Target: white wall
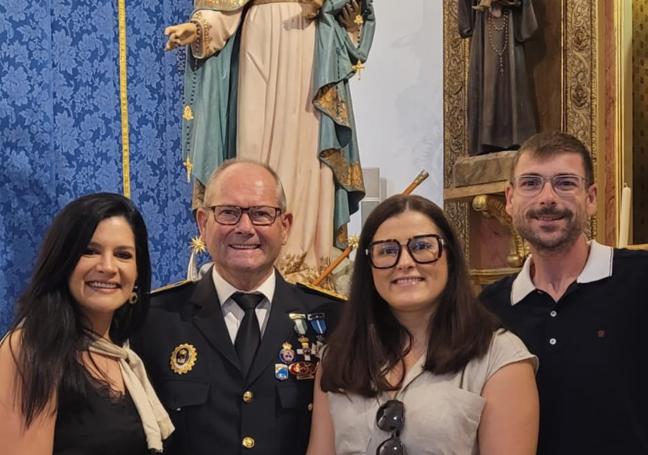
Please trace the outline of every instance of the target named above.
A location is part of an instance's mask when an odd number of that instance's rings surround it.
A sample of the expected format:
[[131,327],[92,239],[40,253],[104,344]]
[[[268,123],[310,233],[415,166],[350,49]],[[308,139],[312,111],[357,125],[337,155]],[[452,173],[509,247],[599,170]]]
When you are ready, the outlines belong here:
[[[431,175],[415,192],[442,205],[443,175],[443,9],[441,0],[374,0],[376,16],[376,32],[369,59],[360,79],[356,77],[352,82],[352,94],[357,126],[362,167],[379,167],[382,178],[386,179],[386,187],[388,196],[402,191],[423,168]],[[357,235],[360,231],[360,215],[358,211],[352,218],[349,228],[350,235]]]

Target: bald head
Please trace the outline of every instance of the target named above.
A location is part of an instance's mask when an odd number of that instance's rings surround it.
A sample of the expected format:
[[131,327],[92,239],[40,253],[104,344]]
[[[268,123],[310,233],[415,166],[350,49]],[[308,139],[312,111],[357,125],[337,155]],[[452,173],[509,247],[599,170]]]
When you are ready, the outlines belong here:
[[270,167],[264,163],[251,160],[236,159],[232,159],[224,162],[213,172],[206,186],[203,204],[206,207],[217,204],[216,198],[221,192],[222,180],[233,180],[240,184],[247,181],[253,186],[255,183],[251,176],[265,180],[268,178],[271,180],[276,192],[276,203],[283,213],[287,210],[287,203],[285,193],[282,185],[276,172]]
[[[196,216],[201,235],[212,258],[216,271],[228,282],[239,290],[253,290],[272,274],[274,264],[287,240],[292,222],[292,215],[285,211],[285,196],[275,173],[265,165],[256,162],[240,160],[227,162],[212,175],[206,189],[203,207],[198,209]],[[217,213],[238,213],[236,222],[218,217]],[[255,215],[259,210],[268,215],[260,219]],[[272,223],[264,222],[272,217]]]

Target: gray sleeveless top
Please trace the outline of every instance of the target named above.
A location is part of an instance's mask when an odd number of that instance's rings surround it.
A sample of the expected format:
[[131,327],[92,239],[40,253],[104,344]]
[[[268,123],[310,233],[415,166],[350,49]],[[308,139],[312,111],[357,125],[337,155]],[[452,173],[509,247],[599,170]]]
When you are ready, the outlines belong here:
[[[512,333],[501,330],[495,333],[487,354],[481,358],[470,361],[463,370],[455,374],[435,375],[423,370],[424,356],[410,369],[396,398],[402,401],[405,407],[405,422],[401,438],[409,454],[460,455],[478,454],[477,432],[485,400],[481,395],[482,389],[490,377],[501,368],[509,364],[526,359],[532,359],[537,370],[538,362],[536,357],[529,353],[522,341]],[[389,434],[376,427],[376,414],[380,405],[390,398],[385,394],[372,399],[354,395],[328,392],[328,399],[335,432],[336,455],[374,454],[381,442],[389,438]]]

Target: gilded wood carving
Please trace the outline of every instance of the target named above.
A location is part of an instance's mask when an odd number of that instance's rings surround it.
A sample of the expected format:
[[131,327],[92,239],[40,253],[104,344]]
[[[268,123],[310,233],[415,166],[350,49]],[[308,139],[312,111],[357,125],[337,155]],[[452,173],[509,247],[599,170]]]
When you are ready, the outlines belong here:
[[[560,8],[562,52],[561,59],[561,77],[560,86],[561,94],[562,129],[576,136],[584,142],[592,152],[595,168],[598,164],[597,97],[598,78],[597,73],[597,3],[590,0],[563,0],[559,2],[548,2],[545,7]],[[466,93],[468,50],[467,44],[459,37],[457,25],[457,1],[452,0],[444,2],[444,184],[447,189],[452,185],[452,170],[457,158],[467,154],[466,117]],[[466,253],[469,245],[468,204],[462,201],[446,201],[446,209],[451,220],[466,243]],[[592,224],[592,235],[596,234],[596,218]],[[557,47],[546,52],[560,52],[560,47]]]

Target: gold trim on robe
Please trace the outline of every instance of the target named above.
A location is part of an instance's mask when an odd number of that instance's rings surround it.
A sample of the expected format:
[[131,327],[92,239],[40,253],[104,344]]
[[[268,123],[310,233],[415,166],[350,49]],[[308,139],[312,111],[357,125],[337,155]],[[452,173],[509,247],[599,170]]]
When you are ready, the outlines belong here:
[[194,9],[199,9],[203,8],[212,9],[220,11],[234,11],[241,8],[247,4],[251,0],[196,0],[194,4]]
[[362,169],[360,163],[349,163],[342,155],[341,151],[338,149],[328,149],[320,152],[320,157],[332,170],[339,183],[349,191],[364,191],[364,187]]
[[319,90],[313,102],[316,107],[317,107],[334,119],[336,123],[345,126],[350,126],[349,124],[348,109],[346,104],[339,96],[336,85],[331,84],[323,87]]

